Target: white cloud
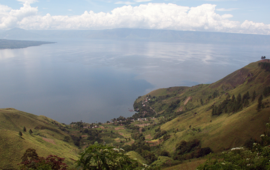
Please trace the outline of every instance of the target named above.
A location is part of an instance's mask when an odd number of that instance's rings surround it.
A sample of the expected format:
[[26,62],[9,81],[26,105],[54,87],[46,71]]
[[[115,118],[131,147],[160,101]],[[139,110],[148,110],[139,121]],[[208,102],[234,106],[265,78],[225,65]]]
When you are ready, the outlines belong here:
[[38,9],[39,8],[31,7],[29,3],[27,2],[28,3],[24,3],[23,7],[17,10],[14,10],[6,6],[4,6],[0,5],[0,29],[6,29],[18,26],[20,22],[24,19],[32,16],[37,15]]
[[92,11],[85,11],[82,15],[70,16],[65,16],[61,15],[55,16],[48,14],[44,16],[38,15],[38,8],[31,7],[28,2],[18,10],[14,10],[6,6],[0,6],[0,29],[8,29],[14,27],[18,27],[26,29],[60,29],[64,30],[71,29],[101,29],[124,28],[134,28],[157,29],[183,30],[196,31],[207,31],[228,32],[241,33],[270,34],[270,26],[262,23],[255,23],[251,21],[240,22],[231,20],[234,15],[228,14],[221,15],[216,13],[216,5],[209,4],[205,4],[195,7],[189,7],[168,3],[153,3],[143,4],[136,6],[127,5],[114,9],[110,12],[106,13],[102,12],[96,13]]
[[270,24],[266,25],[268,24],[260,23],[255,23],[252,21],[245,20],[241,25],[241,28],[240,26],[242,34],[243,33],[247,33],[244,31],[242,31],[243,30],[248,30],[249,33],[260,34],[266,34],[270,35]]

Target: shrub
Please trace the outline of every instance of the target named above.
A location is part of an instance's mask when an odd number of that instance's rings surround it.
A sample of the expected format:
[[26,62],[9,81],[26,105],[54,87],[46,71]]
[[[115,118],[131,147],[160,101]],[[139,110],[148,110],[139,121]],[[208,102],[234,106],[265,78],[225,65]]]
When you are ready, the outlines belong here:
[[35,149],[30,148],[26,150],[26,151],[22,157],[22,162],[18,165],[20,165],[20,170],[31,170],[35,169],[42,170],[66,170],[67,166],[64,162],[63,164],[64,158],[61,158],[55,155],[49,155],[46,159],[42,157],[39,157]]
[[100,170],[106,169],[115,170],[119,170],[123,169],[128,170],[136,169],[139,165],[136,161],[130,158],[125,154],[123,149],[117,149],[113,147],[99,144],[97,142],[93,145],[92,145],[87,148],[81,153],[80,154],[78,162],[77,160],[77,165],[85,170],[97,169]]
[[169,152],[165,150],[164,150],[162,151],[161,151],[160,155],[163,156],[169,156]]

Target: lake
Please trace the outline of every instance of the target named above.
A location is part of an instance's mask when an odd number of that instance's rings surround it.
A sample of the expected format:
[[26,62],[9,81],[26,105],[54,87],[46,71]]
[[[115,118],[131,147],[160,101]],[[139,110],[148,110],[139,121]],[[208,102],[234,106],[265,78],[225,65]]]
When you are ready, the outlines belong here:
[[68,124],[75,121],[91,122],[103,122],[121,116],[128,117],[135,113],[129,111],[132,107],[134,101],[138,96],[143,95],[155,89],[176,86],[192,86],[198,84],[215,82],[232,72],[250,63],[259,60],[262,55],[268,56],[270,49],[270,45],[255,45],[204,44],[173,42],[122,41],[112,40],[59,40],[54,44],[47,44],[36,47],[30,47],[22,49],[8,49],[0,50],[0,108],[13,108],[38,115],[44,115],[60,122]]

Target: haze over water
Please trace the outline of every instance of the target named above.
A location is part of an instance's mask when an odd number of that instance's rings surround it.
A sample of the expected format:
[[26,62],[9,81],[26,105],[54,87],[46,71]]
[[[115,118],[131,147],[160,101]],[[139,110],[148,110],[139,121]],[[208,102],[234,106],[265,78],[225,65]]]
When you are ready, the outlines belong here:
[[73,121],[94,122],[103,122],[121,116],[130,117],[134,113],[129,111],[132,107],[134,100],[139,96],[158,88],[162,88],[176,86],[192,86],[198,84],[215,82],[232,72],[252,62],[259,60],[262,55],[268,56],[270,49],[270,45],[252,45],[204,44],[173,42],[120,41],[112,40],[78,40],[63,41],[59,40],[54,44],[48,44],[36,47],[32,47],[21,49],[10,49],[0,50],[0,108],[6,108],[11,107],[20,110],[38,115],[44,115],[63,123],[69,123]]

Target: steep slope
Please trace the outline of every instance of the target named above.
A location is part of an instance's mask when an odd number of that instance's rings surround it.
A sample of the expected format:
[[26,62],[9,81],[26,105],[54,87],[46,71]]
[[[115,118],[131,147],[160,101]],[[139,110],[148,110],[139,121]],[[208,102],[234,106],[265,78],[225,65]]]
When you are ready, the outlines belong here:
[[[63,141],[64,137],[69,135],[64,125],[55,121],[44,116],[38,116],[20,111],[10,108],[5,109],[0,109],[0,162],[0,168],[7,169],[13,168],[17,168],[17,164],[20,163],[22,156],[27,148],[35,148],[39,156],[46,157],[51,154],[66,158],[66,164],[72,164],[74,159],[77,159],[78,150],[71,141],[67,142]],[[22,137],[19,136],[19,130],[23,133]],[[33,132],[31,135],[29,132],[30,128]],[[26,132],[23,131],[24,126],[26,128]]]
[[[151,116],[155,116],[160,122],[152,126],[152,129],[157,129],[159,126],[161,130],[165,130],[170,137],[162,143],[162,147],[172,153],[175,151],[176,144],[183,140],[188,141],[195,139],[200,139],[202,147],[209,147],[216,152],[238,146],[242,146],[247,140],[251,138],[259,140],[259,136],[265,131],[265,124],[269,122],[270,112],[270,107],[269,96],[264,96],[265,90],[270,84],[270,71],[269,73],[270,63],[269,59],[252,63],[234,72],[220,80],[212,84],[207,85],[203,84],[190,87],[174,87],[156,90],[137,99],[134,104],[134,109],[140,111],[136,115],[142,117],[147,114],[151,109],[155,111]],[[257,109],[259,95],[263,95],[262,102],[264,106],[258,113]],[[144,132],[145,136],[149,135],[153,136],[157,133],[150,128]],[[256,93],[255,99],[253,97],[254,90]],[[246,97],[247,91],[249,95]],[[239,105],[237,104],[239,98]]]

